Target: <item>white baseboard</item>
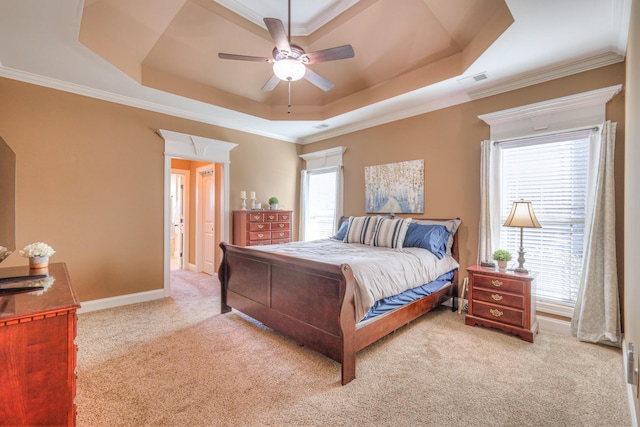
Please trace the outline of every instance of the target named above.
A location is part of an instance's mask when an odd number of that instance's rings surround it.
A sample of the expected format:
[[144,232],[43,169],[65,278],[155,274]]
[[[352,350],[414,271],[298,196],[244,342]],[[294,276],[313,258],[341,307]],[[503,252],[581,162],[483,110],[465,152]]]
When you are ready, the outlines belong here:
[[571,323],[568,321],[561,320],[553,318],[537,315],[537,319],[539,324],[540,331],[547,331],[569,336],[571,336]]
[[78,311],[78,313],[84,313],[111,308],[137,303],[149,301],[158,299],[165,298],[164,289],[155,290],[107,298],[82,302],[81,307]]

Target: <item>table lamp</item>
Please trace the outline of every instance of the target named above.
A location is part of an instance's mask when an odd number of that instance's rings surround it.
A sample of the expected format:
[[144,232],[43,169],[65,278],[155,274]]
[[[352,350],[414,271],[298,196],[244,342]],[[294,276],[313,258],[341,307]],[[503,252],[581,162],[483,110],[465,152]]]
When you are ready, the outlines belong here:
[[508,217],[503,225],[509,227],[520,227],[520,244],[518,262],[519,263],[518,267],[514,269],[515,272],[528,273],[528,270],[524,268],[524,260],[525,262],[523,243],[523,228],[542,228],[536,217],[532,207],[532,202],[527,202],[522,199],[513,203],[512,209]]

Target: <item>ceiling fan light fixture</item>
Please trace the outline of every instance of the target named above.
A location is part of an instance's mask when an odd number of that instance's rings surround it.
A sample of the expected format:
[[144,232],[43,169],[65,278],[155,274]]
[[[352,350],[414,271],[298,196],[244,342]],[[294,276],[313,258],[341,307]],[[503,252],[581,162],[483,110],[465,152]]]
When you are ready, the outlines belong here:
[[305,65],[298,61],[293,59],[283,59],[278,61],[273,64],[273,71],[276,76],[280,79],[284,81],[295,81],[299,80],[304,77],[306,70]]

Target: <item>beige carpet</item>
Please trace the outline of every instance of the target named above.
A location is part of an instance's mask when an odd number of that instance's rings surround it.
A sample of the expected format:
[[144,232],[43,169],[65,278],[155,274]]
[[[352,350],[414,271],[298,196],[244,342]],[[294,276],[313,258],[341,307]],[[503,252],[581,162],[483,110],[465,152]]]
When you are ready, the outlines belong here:
[[172,277],[172,298],[80,315],[77,389],[78,425],[84,426],[473,426],[630,426],[620,350],[580,342],[568,337],[541,332],[533,345],[497,331],[464,325],[463,317],[444,308],[432,312],[357,354],[357,379],[344,387],[340,385],[340,365],[293,342],[239,314],[220,315],[217,281],[206,275],[177,270]]

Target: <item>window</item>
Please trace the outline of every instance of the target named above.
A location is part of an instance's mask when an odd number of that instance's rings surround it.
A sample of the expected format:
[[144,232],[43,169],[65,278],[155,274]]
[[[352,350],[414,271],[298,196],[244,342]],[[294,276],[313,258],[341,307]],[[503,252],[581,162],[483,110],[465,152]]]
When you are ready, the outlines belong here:
[[305,241],[315,240],[329,237],[334,234],[334,226],[336,222],[337,180],[337,168],[334,167],[325,169],[307,171],[306,176],[307,198],[306,203],[303,235]]
[[[589,131],[583,131],[554,137],[535,137],[518,141],[500,143],[500,224],[504,223],[511,209],[513,202],[522,199],[532,202],[535,213],[543,228],[537,229],[524,229],[525,266],[528,270],[539,272],[536,282],[536,295],[539,303],[557,306],[556,310],[544,310],[569,316],[576,300],[582,266],[589,149]],[[520,228],[500,227],[500,248],[508,249],[514,256],[511,263],[515,261],[520,244]]]
[[328,238],[335,233],[338,220],[343,213],[342,208],[343,204],[342,200],[343,190],[342,156],[346,149],[345,147],[336,147],[328,149],[299,155],[306,163],[306,170],[302,170],[301,181],[301,193],[300,198],[301,202],[300,215],[300,240],[307,241]]

